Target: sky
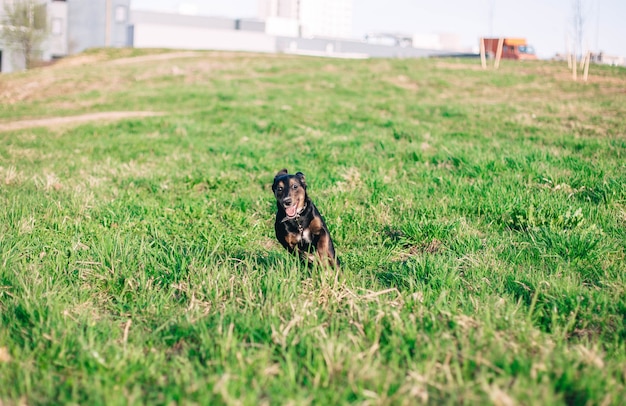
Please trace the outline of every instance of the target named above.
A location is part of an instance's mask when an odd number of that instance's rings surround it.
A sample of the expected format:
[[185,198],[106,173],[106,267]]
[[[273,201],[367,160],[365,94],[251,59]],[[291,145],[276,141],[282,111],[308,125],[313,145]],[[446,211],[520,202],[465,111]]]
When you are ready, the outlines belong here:
[[[565,51],[567,35],[572,38],[572,0],[410,0],[353,0],[353,38],[362,39],[367,32],[390,32],[408,34],[457,34],[463,45],[475,49],[481,36],[525,37],[535,49],[539,57],[548,58]],[[611,55],[626,57],[626,0],[582,0],[585,9],[584,46]],[[257,0],[131,0],[131,8],[138,9],[177,12],[182,8],[203,15],[249,18],[257,17]]]

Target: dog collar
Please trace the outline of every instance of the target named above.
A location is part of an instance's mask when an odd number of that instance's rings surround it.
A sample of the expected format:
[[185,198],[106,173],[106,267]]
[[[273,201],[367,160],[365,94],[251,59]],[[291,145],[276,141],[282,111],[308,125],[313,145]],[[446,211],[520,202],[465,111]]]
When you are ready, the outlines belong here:
[[304,230],[300,221],[301,214],[308,208],[308,205],[305,201],[305,204],[302,209],[298,212],[295,213],[297,214],[293,217],[286,217],[281,221],[282,223],[290,221],[295,220],[299,230],[301,232]]

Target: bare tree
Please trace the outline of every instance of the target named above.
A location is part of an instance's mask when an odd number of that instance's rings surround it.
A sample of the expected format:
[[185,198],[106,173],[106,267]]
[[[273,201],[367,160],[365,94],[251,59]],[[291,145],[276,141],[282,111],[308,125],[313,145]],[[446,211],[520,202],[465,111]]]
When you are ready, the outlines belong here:
[[572,9],[571,24],[572,35],[574,42],[574,56],[583,55],[583,43],[585,39],[585,31],[591,9],[589,2],[589,0],[571,0],[571,11]]
[[489,36],[493,38],[494,24],[495,3],[495,0],[489,0],[489,6],[488,4],[489,12],[488,18],[489,22]]
[[46,5],[36,0],[13,0],[5,2],[4,9],[4,14],[1,22],[0,37],[9,49],[22,55],[23,56],[24,66],[29,70],[39,58],[41,51],[40,49],[41,45],[48,35]]

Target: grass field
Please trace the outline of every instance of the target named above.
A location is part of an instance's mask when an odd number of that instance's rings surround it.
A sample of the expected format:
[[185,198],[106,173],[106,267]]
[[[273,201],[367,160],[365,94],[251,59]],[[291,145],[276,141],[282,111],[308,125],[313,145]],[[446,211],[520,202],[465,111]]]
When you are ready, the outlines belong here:
[[[40,70],[0,76],[0,126],[19,121],[115,111],[141,111],[161,114],[0,131],[0,404],[375,404],[436,404],[619,405],[626,395],[626,69],[592,66],[589,83],[571,82],[565,65],[554,63],[503,63],[499,71],[481,71],[476,60],[339,60],[237,53],[175,53],[163,58],[164,51],[98,50]],[[273,227],[275,207],[270,186],[275,173],[283,168],[305,172],[311,195],[330,228],[342,266],[340,272],[305,268],[275,242]]]

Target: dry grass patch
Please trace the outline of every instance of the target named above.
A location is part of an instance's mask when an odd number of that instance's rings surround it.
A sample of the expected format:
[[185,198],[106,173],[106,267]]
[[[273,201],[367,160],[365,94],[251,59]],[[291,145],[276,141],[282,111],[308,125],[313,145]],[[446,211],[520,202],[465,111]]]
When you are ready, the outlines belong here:
[[115,112],[105,112],[86,114],[75,116],[53,117],[37,119],[0,123],[0,132],[5,131],[13,131],[36,127],[50,127],[73,126],[95,121],[101,122],[121,120],[124,119],[160,116],[164,113],[147,111],[119,111]]

